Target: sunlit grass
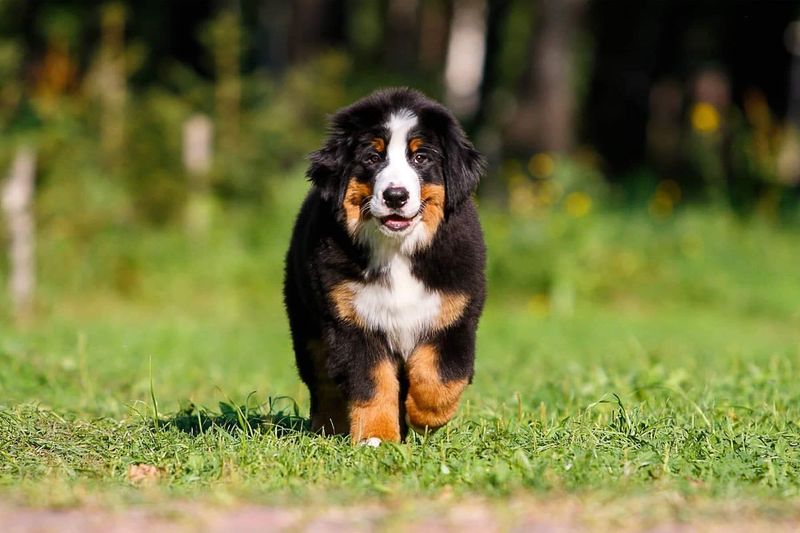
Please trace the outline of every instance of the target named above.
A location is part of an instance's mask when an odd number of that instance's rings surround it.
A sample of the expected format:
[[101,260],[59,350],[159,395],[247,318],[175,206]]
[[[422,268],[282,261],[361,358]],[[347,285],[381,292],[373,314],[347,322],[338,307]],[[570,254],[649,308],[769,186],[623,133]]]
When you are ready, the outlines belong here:
[[[797,498],[800,484],[800,322],[799,233],[737,220],[725,214],[690,210],[665,219],[595,210],[580,218],[557,212],[544,219],[511,218],[488,209],[483,214],[490,255],[490,297],[480,330],[476,377],[455,420],[439,433],[374,450],[351,447],[346,439],[317,437],[302,430],[308,396],[296,376],[280,295],[281,267],[295,204],[288,203],[266,212],[232,215],[202,242],[190,242],[176,229],[99,234],[92,243],[95,253],[79,261],[69,247],[43,239],[43,288],[38,321],[21,328],[0,327],[0,486],[7,497],[36,504],[133,503],[151,498],[190,497],[279,502],[319,499],[334,503],[443,494],[501,496],[528,492],[542,497],[576,494],[610,497],[670,490],[690,498]],[[153,465],[161,475],[145,488],[128,478],[130,466]]]

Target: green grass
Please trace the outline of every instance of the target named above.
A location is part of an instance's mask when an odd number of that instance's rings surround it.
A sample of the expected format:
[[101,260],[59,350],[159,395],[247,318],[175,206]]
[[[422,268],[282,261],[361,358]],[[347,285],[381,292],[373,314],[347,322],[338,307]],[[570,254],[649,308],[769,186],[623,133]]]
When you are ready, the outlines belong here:
[[[343,438],[323,438],[292,428],[308,409],[307,394],[295,373],[280,295],[281,265],[296,201],[263,212],[226,214],[204,242],[189,241],[179,231],[111,228],[90,236],[45,232],[41,246],[41,292],[37,320],[27,325],[0,327],[0,497],[34,505],[65,505],[96,502],[111,505],[186,497],[293,505],[312,500],[346,504],[371,499],[412,500],[440,495],[557,498],[567,495],[623,501],[626,496],[675,492],[683,497],[717,501],[791,502],[800,495],[800,232],[696,208],[662,221],[641,213],[595,212],[578,220],[558,211],[545,219],[512,218],[488,208],[482,213],[490,252],[490,295],[479,333],[476,377],[456,418],[440,433],[374,449],[353,447]],[[141,463],[159,467],[160,478],[146,488],[129,480],[129,467]],[[297,179],[289,194],[298,201],[304,185]]]

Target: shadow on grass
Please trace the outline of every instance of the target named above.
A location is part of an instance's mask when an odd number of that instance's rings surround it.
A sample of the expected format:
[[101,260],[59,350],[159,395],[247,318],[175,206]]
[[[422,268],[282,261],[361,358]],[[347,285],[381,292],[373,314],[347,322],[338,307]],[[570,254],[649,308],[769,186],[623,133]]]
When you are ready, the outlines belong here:
[[291,397],[274,397],[270,397],[265,404],[250,405],[249,396],[243,405],[225,402],[219,402],[219,413],[191,403],[184,406],[176,413],[165,417],[159,416],[153,422],[158,428],[174,428],[192,435],[198,435],[218,427],[232,433],[242,432],[248,435],[272,432],[279,436],[301,432],[310,432],[310,421],[300,416],[298,405]]

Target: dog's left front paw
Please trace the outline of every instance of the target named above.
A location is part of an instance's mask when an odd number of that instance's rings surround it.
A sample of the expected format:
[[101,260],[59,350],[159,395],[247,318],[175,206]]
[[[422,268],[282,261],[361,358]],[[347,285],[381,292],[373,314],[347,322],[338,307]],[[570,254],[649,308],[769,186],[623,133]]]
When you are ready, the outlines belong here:
[[369,437],[371,438],[364,439],[359,442],[359,446],[361,446],[374,447],[372,448],[378,447],[381,445],[382,441],[380,438],[374,437]]

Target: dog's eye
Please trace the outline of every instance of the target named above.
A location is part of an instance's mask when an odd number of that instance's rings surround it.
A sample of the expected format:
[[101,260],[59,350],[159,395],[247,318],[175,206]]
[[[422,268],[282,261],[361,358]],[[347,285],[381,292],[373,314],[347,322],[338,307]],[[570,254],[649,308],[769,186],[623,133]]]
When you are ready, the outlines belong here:
[[428,161],[428,156],[423,153],[418,153],[414,155],[413,159],[414,163],[418,164],[422,164]]
[[381,161],[381,159],[379,155],[375,154],[369,154],[365,159],[365,163],[371,165],[377,164],[377,163]]

